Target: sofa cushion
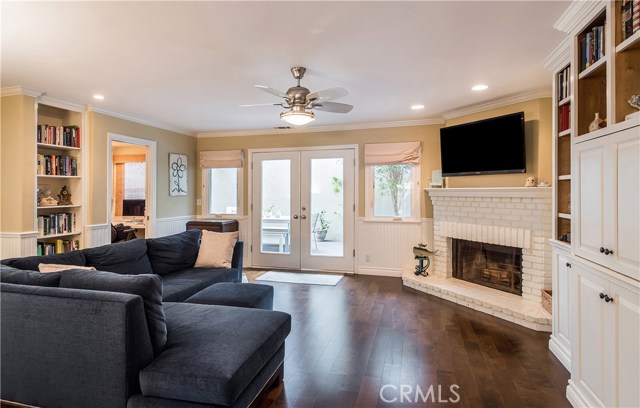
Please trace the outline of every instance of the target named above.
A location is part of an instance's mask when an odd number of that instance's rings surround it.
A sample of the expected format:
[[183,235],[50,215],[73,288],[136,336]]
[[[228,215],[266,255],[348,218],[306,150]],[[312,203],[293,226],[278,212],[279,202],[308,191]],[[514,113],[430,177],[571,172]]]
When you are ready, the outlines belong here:
[[239,232],[220,233],[203,230],[201,242],[197,258],[195,263],[195,267],[215,268],[231,268],[231,266],[235,243],[238,242]]
[[141,296],[144,302],[145,315],[154,352],[156,355],[162,351],[167,339],[167,329],[162,301],[162,283],[160,278],[155,274],[135,275],[124,275],[108,272],[80,270],[70,270],[61,272],[60,287],[69,288],[127,293]]
[[189,230],[178,234],[146,240],[147,246],[147,253],[154,273],[161,275],[193,267],[198,254],[200,237],[201,233],[200,230]]
[[0,265],[0,282],[7,283],[25,285],[51,287],[58,287],[59,285],[61,275],[60,272],[42,273],[37,271],[23,270],[4,265]]
[[229,269],[188,268],[184,270],[161,276],[163,284],[163,301],[168,302],[182,302],[193,295],[211,285],[222,282],[238,282],[238,273],[235,268]]
[[14,258],[3,260],[1,263],[18,269],[37,271],[39,263],[52,264],[63,264],[85,266],[86,262],[84,251],[71,251],[63,253],[51,255],[37,256],[31,256],[19,258]]
[[222,306],[216,306],[182,303],[166,303],[165,308],[166,318],[169,335],[165,349],[155,360],[140,372],[140,384],[143,395],[209,404],[231,406],[241,393],[281,347],[290,331],[291,319],[289,315],[282,312]]
[[91,248],[84,250],[86,258],[86,266],[93,266],[99,270],[131,275],[144,274],[152,274],[153,272],[147,253],[147,246],[144,239],[137,239],[128,241]]

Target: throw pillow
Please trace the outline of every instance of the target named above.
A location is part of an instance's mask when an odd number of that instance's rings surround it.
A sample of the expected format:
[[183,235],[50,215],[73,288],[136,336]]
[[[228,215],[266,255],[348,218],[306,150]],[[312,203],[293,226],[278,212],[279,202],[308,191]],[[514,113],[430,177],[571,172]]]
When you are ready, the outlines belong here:
[[162,302],[162,282],[160,277],[154,274],[132,275],[123,275],[109,272],[80,270],[69,270],[61,272],[60,287],[69,288],[126,293],[142,296],[146,318],[152,346],[156,356],[162,351],[167,339],[167,330]]
[[96,270],[96,267],[89,267],[73,265],[57,264],[50,264],[40,263],[38,266],[38,270],[42,273],[46,273],[57,272],[65,270],[75,269],[88,270]]
[[165,275],[171,272],[174,272],[189,268],[192,268],[198,255],[201,230],[189,230],[181,233],[158,238],[146,239],[148,256],[154,273],[161,275]]
[[203,230],[198,256],[194,266],[205,268],[231,268],[231,262],[234,248],[239,236],[239,232],[220,233]]

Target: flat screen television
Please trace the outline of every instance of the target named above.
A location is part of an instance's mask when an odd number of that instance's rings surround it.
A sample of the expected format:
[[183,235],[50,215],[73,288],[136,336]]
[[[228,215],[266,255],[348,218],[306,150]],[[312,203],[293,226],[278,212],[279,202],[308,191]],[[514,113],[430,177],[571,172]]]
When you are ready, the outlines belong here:
[[443,176],[459,176],[493,174],[526,173],[525,133],[524,128],[524,112],[516,113],[440,129],[441,163]]

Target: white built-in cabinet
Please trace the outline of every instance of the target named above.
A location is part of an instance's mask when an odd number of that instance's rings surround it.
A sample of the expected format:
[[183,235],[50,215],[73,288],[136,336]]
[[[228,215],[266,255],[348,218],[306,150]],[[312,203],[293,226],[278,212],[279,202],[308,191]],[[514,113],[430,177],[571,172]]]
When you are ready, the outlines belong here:
[[576,178],[575,189],[578,199],[575,207],[577,219],[575,231],[575,254],[640,281],[640,232],[638,228],[640,221],[640,126],[623,126],[622,129],[597,138],[575,144],[575,170]]
[[568,393],[570,400],[580,406],[599,407],[640,407],[640,388],[638,381],[640,374],[640,347],[637,342],[640,337],[640,296],[636,283],[613,277],[607,273],[578,262],[572,262],[571,267],[573,276],[572,301],[575,307],[571,321],[571,331],[575,334],[572,346],[571,378]]
[[553,253],[552,260],[552,286],[553,290],[552,303],[552,332],[549,344],[550,349],[558,358],[565,367],[570,371],[571,357],[570,311],[571,299],[571,293],[569,289],[571,282],[571,266],[570,249],[556,242],[552,242]]

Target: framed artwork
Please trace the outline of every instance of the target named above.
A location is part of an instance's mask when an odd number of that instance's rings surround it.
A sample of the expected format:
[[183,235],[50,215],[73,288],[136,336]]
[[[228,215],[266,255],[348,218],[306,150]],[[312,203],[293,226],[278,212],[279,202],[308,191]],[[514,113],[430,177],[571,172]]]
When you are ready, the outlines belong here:
[[169,153],[169,196],[182,196],[187,195],[187,172],[188,168],[187,155],[175,153]]

